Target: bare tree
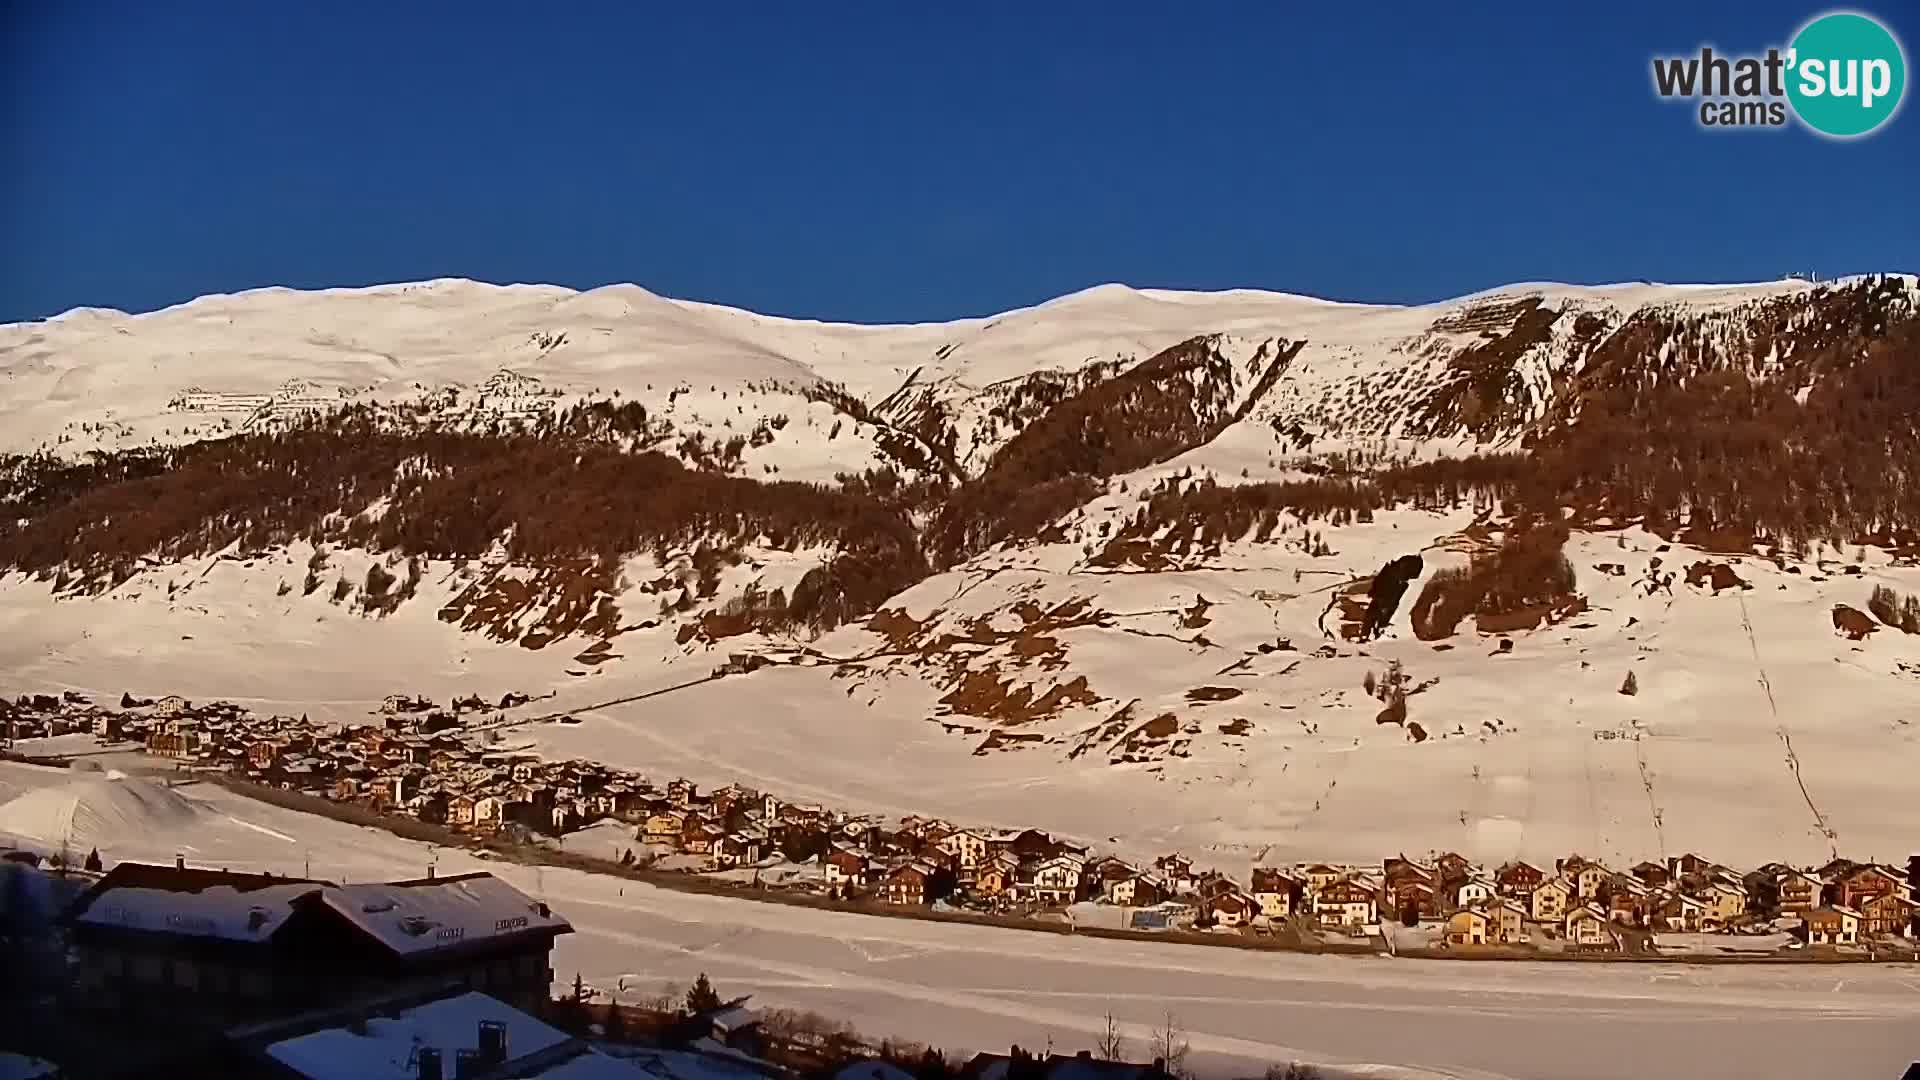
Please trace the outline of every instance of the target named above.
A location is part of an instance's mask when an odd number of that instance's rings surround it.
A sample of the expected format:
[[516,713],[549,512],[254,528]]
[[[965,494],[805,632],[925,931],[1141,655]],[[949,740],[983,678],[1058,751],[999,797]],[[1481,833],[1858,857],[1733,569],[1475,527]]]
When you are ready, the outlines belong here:
[[1105,1030],[1096,1045],[1097,1056],[1104,1060],[1113,1061],[1123,1060],[1126,1040],[1119,1030],[1113,1014],[1108,1012],[1105,1018]]
[[1185,1063],[1190,1051],[1190,1044],[1185,1030],[1172,1013],[1165,1013],[1163,1025],[1155,1028],[1151,1036],[1150,1043],[1153,1057],[1160,1061],[1167,1072],[1177,1077],[1191,1077]]

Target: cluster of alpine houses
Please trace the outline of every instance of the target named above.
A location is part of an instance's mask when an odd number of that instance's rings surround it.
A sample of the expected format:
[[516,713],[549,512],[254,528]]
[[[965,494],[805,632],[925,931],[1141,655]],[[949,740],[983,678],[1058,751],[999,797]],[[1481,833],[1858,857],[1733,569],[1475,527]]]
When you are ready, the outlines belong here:
[[[13,719],[94,732],[100,740],[141,739],[148,752],[282,789],[306,792],[474,835],[557,837],[613,822],[618,863],[693,872],[785,868],[757,883],[891,905],[1033,915],[1087,903],[1123,908],[1129,929],[1373,936],[1384,922],[1444,925],[1436,943],[1446,948],[1543,947],[1563,951],[1621,951],[1651,933],[1726,934],[1791,933],[1812,946],[1855,947],[1920,939],[1920,855],[1907,868],[1838,858],[1817,869],[1770,863],[1743,873],[1693,853],[1616,870],[1576,854],[1556,861],[1551,872],[1523,860],[1486,868],[1455,852],[1363,865],[1307,864],[1254,868],[1245,882],[1173,852],[1142,866],[1033,829],[987,829],[913,816],[893,821],[785,799],[735,784],[707,792],[682,777],[659,784],[642,774],[583,760],[548,761],[527,753],[486,749],[458,733],[460,713],[493,707],[476,697],[456,700],[445,711],[424,698],[390,696],[380,724],[332,728],[301,718],[261,717],[233,704],[123,698],[119,711],[70,695],[23,698],[13,704]],[[524,705],[524,695],[508,695],[499,707]]]
[[1920,879],[1920,862],[1905,872],[1890,866],[1837,858],[1819,869],[1801,869],[1773,862],[1744,873],[1691,853],[1657,862],[1643,861],[1622,872],[1576,854],[1555,861],[1552,873],[1525,861],[1510,862],[1485,875],[1458,855],[1444,855],[1428,864],[1399,859],[1387,861],[1383,889],[1405,918],[1445,916],[1443,944],[1453,948],[1560,941],[1573,950],[1614,951],[1635,930],[1675,933],[1761,933],[1785,927],[1810,945],[1855,947],[1876,939],[1911,939],[1915,933],[1915,879]]

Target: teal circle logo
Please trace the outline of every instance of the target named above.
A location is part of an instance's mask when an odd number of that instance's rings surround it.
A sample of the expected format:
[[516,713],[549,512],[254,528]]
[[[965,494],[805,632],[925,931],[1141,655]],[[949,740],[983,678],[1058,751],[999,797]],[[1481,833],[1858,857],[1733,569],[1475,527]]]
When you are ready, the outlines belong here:
[[1887,122],[1898,109],[1905,89],[1906,61],[1899,42],[1888,29],[1872,17],[1850,12],[1837,12],[1818,17],[1801,29],[1790,44],[1787,95],[1795,112],[1804,124],[1823,135],[1846,138],[1867,134]]

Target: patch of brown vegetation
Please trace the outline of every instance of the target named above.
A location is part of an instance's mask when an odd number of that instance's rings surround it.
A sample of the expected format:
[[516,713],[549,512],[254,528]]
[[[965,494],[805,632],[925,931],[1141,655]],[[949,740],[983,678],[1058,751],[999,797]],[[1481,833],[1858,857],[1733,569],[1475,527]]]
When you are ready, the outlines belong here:
[[[1179,738],[1183,730],[1179,719],[1171,713],[1163,713],[1127,731],[1109,750],[1109,762],[1115,765],[1145,763],[1169,756],[1186,757],[1191,740]],[[1198,733],[1198,725],[1187,730],[1188,734]]]
[[1733,524],[1717,526],[1689,521],[1685,528],[1676,528],[1670,523],[1659,523],[1658,534],[1669,541],[1676,542],[1710,553],[1738,555],[1751,555],[1762,540],[1749,525]]
[[1725,589],[1736,588],[1750,591],[1751,585],[1739,577],[1727,564],[1714,561],[1700,561],[1689,566],[1684,579],[1689,586],[1710,587],[1716,595]]
[[973,756],[983,756],[995,750],[1015,749],[1023,745],[1045,742],[1045,736],[1037,733],[1004,731],[996,729],[990,731],[973,752]]
[[[1337,527],[1353,522],[1369,522],[1381,508],[1409,505],[1417,509],[1449,509],[1470,501],[1512,497],[1530,483],[1536,467],[1525,454],[1493,454],[1461,459],[1444,458],[1412,465],[1393,466],[1362,476],[1326,476],[1305,480],[1223,485],[1211,479],[1169,478],[1156,487],[1134,517],[1123,523],[1090,562],[1099,567],[1137,566],[1149,570],[1169,569],[1188,560],[1218,555],[1224,545],[1237,542],[1266,543],[1283,540],[1288,516],[1303,524],[1322,519]],[[1300,542],[1311,552],[1325,546],[1303,531]]]
[[438,611],[439,618],[469,632],[480,632],[497,641],[514,642],[535,650],[576,633],[605,638],[619,630],[618,611],[614,604],[615,576],[611,569],[593,560],[572,560],[520,573],[497,569],[472,582]]
[[941,432],[937,423],[931,427],[897,427],[867,408],[865,402],[836,384],[817,382],[802,388],[801,393],[808,400],[827,405],[850,419],[873,428],[875,446],[887,459],[910,471],[959,479],[963,474],[952,453],[953,433],[950,427]]
[[[1561,312],[1543,306],[1539,297],[1530,297],[1496,305],[1481,305],[1479,311],[1468,310],[1455,317],[1455,326],[1471,319],[1488,327],[1479,331],[1485,339],[1455,355],[1449,365],[1450,381],[1428,399],[1416,421],[1417,429],[1430,437],[1468,431],[1483,440],[1516,427],[1530,418],[1538,405],[1532,391],[1516,370],[1519,361],[1528,351],[1548,341]],[[1444,319],[1434,328],[1449,329]]]
[[698,620],[699,634],[709,642],[750,633],[756,629],[753,619],[748,613],[709,612],[702,615]]
[[[879,504],[814,485],[760,482],[686,468],[663,453],[636,453],[570,437],[559,426],[539,434],[488,435],[440,430],[392,431],[365,409],[344,411],[293,431],[249,434],[130,456],[119,466],[8,465],[0,471],[17,478],[0,500],[0,566],[38,573],[65,569],[97,591],[125,581],[145,557],[176,561],[234,546],[261,551],[300,540],[426,559],[478,560],[505,536],[508,559],[522,566],[557,568],[553,581],[565,585],[588,560],[609,571],[629,556],[701,536],[729,546],[767,536],[779,547],[820,545],[836,551],[829,564],[809,572],[781,617],[789,625],[827,627],[869,610],[927,573],[911,522]],[[523,606],[529,599],[503,583],[489,606]],[[579,596],[552,597],[556,605],[572,607]],[[451,605],[465,610],[481,600],[477,595]]]
[[1055,659],[1060,657],[1061,647],[1057,638],[1043,634],[1023,634],[1012,642],[1009,647],[1012,654],[1023,659]]
[[1574,596],[1576,576],[1562,549],[1569,533],[1565,525],[1521,520],[1511,529],[1500,547],[1490,554],[1473,558],[1468,569],[1448,568],[1431,574],[1411,612],[1414,631],[1421,640],[1431,641],[1450,636],[1469,613],[1474,615],[1480,632],[1503,632],[1500,627],[1536,626],[1552,614],[1562,618],[1584,609],[1584,601]]
[[1909,594],[1903,595],[1888,586],[1876,585],[1870,594],[1867,609],[1884,624],[1901,629],[1904,633],[1913,634],[1920,633],[1920,595]]
[[[941,565],[951,565],[1006,540],[1033,536],[1098,492],[1100,479],[1163,461],[1211,440],[1235,418],[1227,408],[1234,394],[1235,376],[1231,363],[1218,351],[1219,338],[1210,336],[1182,342],[1116,377],[1094,384],[1059,402],[1002,446],[979,478],[959,488],[927,526],[926,547]],[[1284,343],[1270,365],[1284,363],[1305,343]]]
[[[1902,280],[1870,278],[1762,302],[1731,323],[1725,316],[1641,312],[1610,334],[1558,397],[1534,449],[1552,489],[1589,519],[1640,520],[1663,535],[1697,538],[1743,552],[1762,536],[1775,538],[1803,561],[1811,542],[1882,532],[1909,532],[1920,523],[1920,403],[1920,318]],[[1649,370],[1652,357],[1661,357],[1659,376]]]
[[596,665],[621,658],[621,654],[611,652],[611,641],[603,639],[593,643],[573,658],[575,662],[590,665]]
[[1854,641],[1863,640],[1879,629],[1879,625],[1864,612],[1844,604],[1835,604],[1832,609],[1832,621],[1835,631]]
[[1116,711],[1104,721],[1080,732],[1077,736],[1078,741],[1068,755],[1069,760],[1076,759],[1101,743],[1112,743],[1128,733],[1134,726],[1133,709],[1134,703],[1130,702]]
[[865,625],[866,629],[886,638],[890,646],[896,650],[904,650],[913,647],[918,639],[925,633],[933,620],[915,620],[902,609],[884,608],[871,615]]
[[1474,616],[1476,628],[1481,634],[1503,634],[1537,629],[1543,625],[1555,625],[1588,609],[1585,598],[1577,595],[1559,598],[1556,602],[1532,605],[1510,611],[1493,614],[1480,613]]
[[1094,704],[1101,700],[1090,688],[1084,675],[1056,685],[1037,697],[1031,685],[1017,685],[1013,678],[1002,679],[997,669],[989,668],[967,671],[956,686],[939,700],[951,713],[993,720],[1008,726],[1018,726],[1053,717],[1068,707]]
[[1186,693],[1186,699],[1192,703],[1207,703],[1231,700],[1240,696],[1244,693],[1243,689],[1232,687],[1205,686],[1191,689]]
[[1210,624],[1212,620],[1208,617],[1206,613],[1212,605],[1204,596],[1196,595],[1195,602],[1192,606],[1182,612],[1181,628],[1197,630]]
[[1375,717],[1376,724],[1390,724],[1405,725],[1407,718],[1407,708],[1405,696],[1399,696],[1392,699]]

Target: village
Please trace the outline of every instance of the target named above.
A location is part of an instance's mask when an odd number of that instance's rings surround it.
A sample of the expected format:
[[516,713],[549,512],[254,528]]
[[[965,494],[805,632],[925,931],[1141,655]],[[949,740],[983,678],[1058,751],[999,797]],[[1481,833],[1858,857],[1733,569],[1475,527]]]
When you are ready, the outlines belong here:
[[1903,867],[1838,858],[1816,868],[1774,863],[1738,870],[1693,853],[1618,868],[1572,853],[1546,866],[1520,861],[1485,867],[1455,852],[1394,853],[1368,865],[1316,863],[1250,868],[1244,878],[1202,867],[1177,852],[1137,863],[1031,829],[980,828],[915,816],[893,821],[785,799],[735,784],[704,792],[685,778],[658,780],[584,760],[551,761],[499,745],[498,713],[532,700],[517,693],[489,703],[473,695],[440,705],[420,697],[392,695],[369,723],[337,728],[301,717],[261,716],[234,704],[123,697],[116,709],[72,693],[0,700],[0,744],[55,739],[139,750],[187,769],[426,823],[466,836],[587,851],[622,867],[710,876],[772,892],[801,893],[888,910],[915,909],[1041,920],[1118,931],[1227,934],[1276,947],[1385,949],[1436,955],[1651,956],[1679,953],[1909,960],[1920,937],[1920,855]]

